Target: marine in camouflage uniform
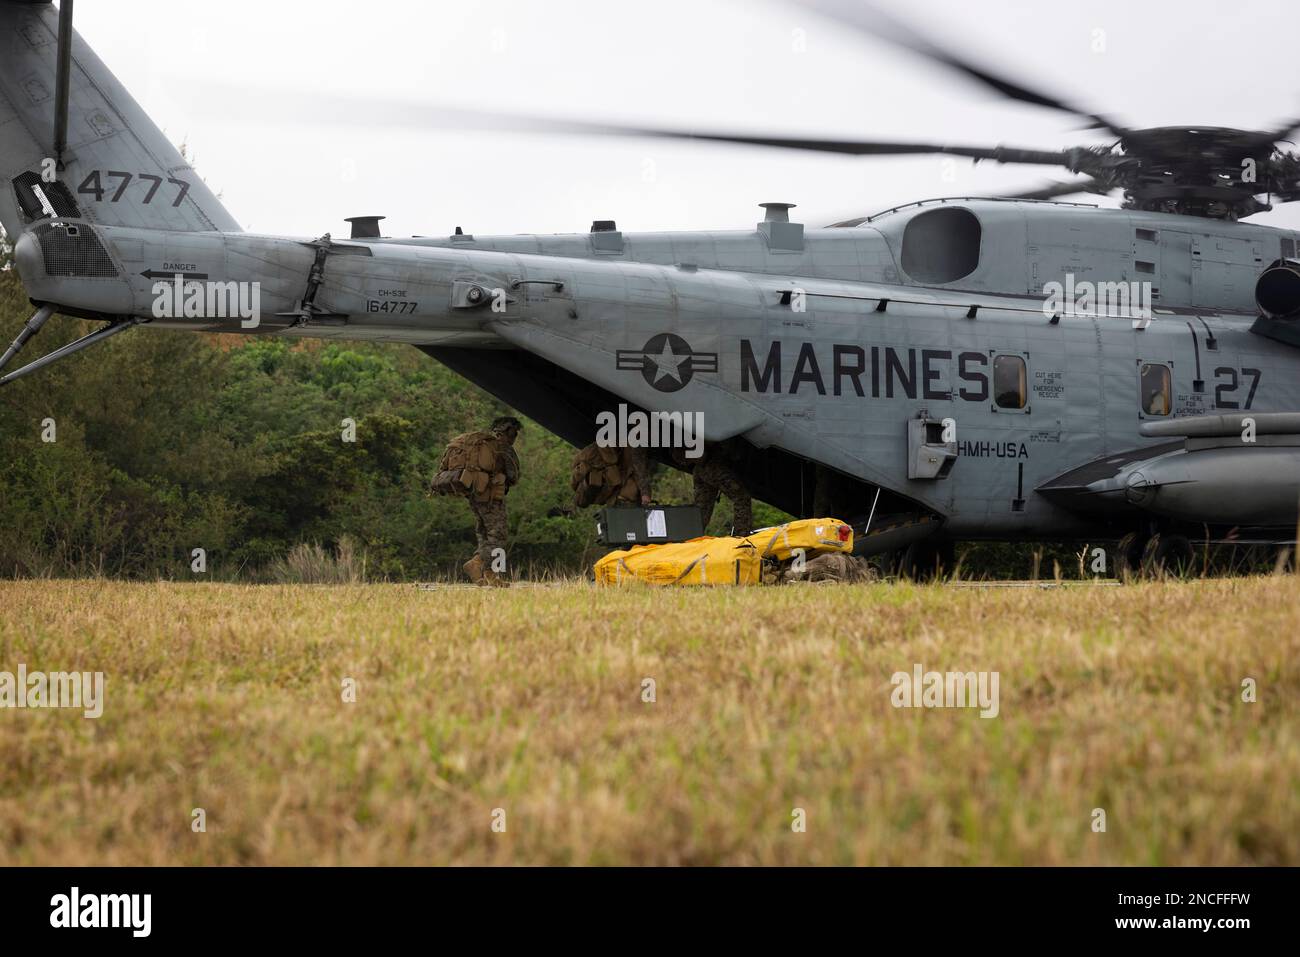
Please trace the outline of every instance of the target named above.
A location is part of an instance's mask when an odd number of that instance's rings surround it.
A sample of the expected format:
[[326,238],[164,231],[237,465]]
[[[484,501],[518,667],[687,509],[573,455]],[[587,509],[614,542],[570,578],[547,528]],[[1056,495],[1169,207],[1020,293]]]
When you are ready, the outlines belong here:
[[[467,572],[476,583],[509,584],[509,580],[493,568],[494,553],[498,548],[503,556],[507,545],[507,514],[504,495],[518,482],[520,475],[520,463],[513,445],[521,428],[519,420],[512,417],[502,417],[494,420],[491,430],[499,439],[497,466],[505,476],[505,489],[501,498],[482,501],[471,495],[468,500],[475,517],[477,547]],[[475,575],[473,565],[476,561],[480,576]]]
[[706,446],[702,457],[693,461],[675,452],[674,458],[692,471],[694,482],[694,504],[700,508],[703,526],[707,529],[720,494],[725,494],[733,504],[733,535],[746,536],[753,530],[752,497],[742,481],[718,446]]
[[631,482],[631,486],[625,485],[619,490],[618,503],[648,506],[652,502],[651,465],[647,451],[641,446],[623,449],[627,474]]
[[522,425],[514,417],[501,417],[493,421],[490,431],[464,434],[455,438],[444,453],[431,489],[436,494],[464,496],[474,514],[477,546],[473,557],[461,567],[475,584],[509,585],[509,578],[493,567],[495,554],[498,548],[503,556],[507,544],[506,495],[520,478],[519,458],[513,447]]

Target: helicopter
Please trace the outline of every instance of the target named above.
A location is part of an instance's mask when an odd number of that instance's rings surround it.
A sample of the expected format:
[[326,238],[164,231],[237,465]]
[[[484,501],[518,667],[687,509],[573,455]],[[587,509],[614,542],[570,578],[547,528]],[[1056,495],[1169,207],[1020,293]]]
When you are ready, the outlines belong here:
[[[247,234],[72,27],[72,0],[0,0],[0,217],[35,312],[0,359],[0,373],[55,312],[105,323],[98,330],[0,377],[0,386],[133,328],[408,343],[579,448],[590,441],[598,417],[627,409],[700,421],[705,441],[725,447],[754,495],[795,516],[838,515],[853,523],[858,555],[896,555],[911,574],[949,566],[955,541],[1116,542],[1115,566],[1141,572],[1188,566],[1201,543],[1294,545],[1300,507],[1300,233],[1240,220],[1300,197],[1300,157],[1281,148],[1300,119],[1261,132],[1204,126],[1137,129],[991,71],[867,4],[811,0],[802,6],[931,60],[1012,100],[1068,114],[1114,137],[1108,145],[1050,150],[677,130],[419,109],[409,119],[572,135],[654,137],[861,156],[938,154],[1068,170],[1082,179],[1003,197],[936,197],[814,228],[791,218],[792,202],[765,202],[753,229],[623,233],[613,220],[595,220],[587,233],[385,238],[379,216],[352,216],[347,238]],[[1103,195],[1123,191],[1119,210],[1058,199],[1083,190]]]

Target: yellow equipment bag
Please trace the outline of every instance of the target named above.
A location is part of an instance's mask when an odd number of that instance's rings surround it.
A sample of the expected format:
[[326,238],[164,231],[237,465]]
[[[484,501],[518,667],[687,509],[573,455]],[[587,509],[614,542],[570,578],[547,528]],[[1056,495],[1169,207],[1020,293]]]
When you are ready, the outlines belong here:
[[658,585],[728,585],[761,583],[764,559],[783,563],[794,557],[795,550],[802,549],[810,557],[820,554],[851,553],[853,545],[853,528],[837,519],[820,518],[796,521],[756,531],[746,538],[728,537],[703,537],[680,543],[645,545],[612,552],[599,559],[594,566],[595,578],[598,584],[619,585],[640,581]]
[[594,564],[595,579],[598,584],[621,585],[636,581],[657,585],[747,585],[760,583],[762,562],[757,550],[743,539],[703,537],[680,543],[645,545],[608,553]]
[[815,518],[793,521],[782,525],[756,530],[746,538],[758,551],[763,558],[774,558],[782,562],[792,558],[796,549],[801,549],[808,555],[824,553],[851,553],[853,548],[853,532],[852,527],[835,518]]

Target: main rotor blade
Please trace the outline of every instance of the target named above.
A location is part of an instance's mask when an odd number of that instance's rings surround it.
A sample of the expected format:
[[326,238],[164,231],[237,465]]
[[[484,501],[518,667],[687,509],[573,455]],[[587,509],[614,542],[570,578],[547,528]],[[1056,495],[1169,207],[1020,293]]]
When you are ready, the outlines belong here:
[[1269,176],[1273,203],[1294,202],[1300,199],[1300,154],[1293,152],[1283,152],[1272,160]]
[[1047,200],[1060,196],[1086,192],[1104,195],[1110,191],[1106,186],[1095,179],[1090,178],[1064,183],[1048,183],[1038,188],[1012,194],[1007,194],[1002,197],[1006,199]]
[[[285,114],[318,123],[406,128],[433,125],[441,128],[571,135],[638,137],[688,141],[701,141],[859,156],[883,155],[943,154],[997,162],[1070,167],[1076,156],[1070,152],[998,146],[989,147],[943,144],[807,137],[697,129],[676,129],[648,127],[460,109],[432,104],[378,98],[338,97],[315,94],[285,94],[277,97],[277,111],[266,120],[279,123]],[[213,102],[228,103],[235,90],[219,85],[212,89],[226,93]]]
[[1272,142],[1285,141],[1294,133],[1300,130],[1300,118],[1289,121],[1284,127],[1282,127],[1268,134]]
[[[942,154],[999,162],[1057,166],[1070,164],[1071,155],[1064,151],[1049,151],[1000,146],[982,147],[945,144],[781,136],[755,133],[733,133],[703,130],[678,130],[644,127],[602,126],[597,124],[556,121],[552,131],[713,142],[860,156],[871,155],[897,155]],[[545,130],[533,121],[533,129]]]
[[1042,92],[981,67],[923,35],[911,27],[885,13],[868,0],[792,0],[796,4],[837,22],[921,55],[957,71],[1012,100],[1074,114],[1089,120],[1088,128],[1106,129],[1121,136],[1126,132],[1123,125],[1101,114],[1093,113],[1052,95]]
[[[1019,200],[1047,200],[1058,196],[1084,192],[1092,192],[1104,195],[1111,191],[1103,184],[1093,177],[1066,183],[1049,183],[1037,189],[1013,194],[1002,194],[987,198],[992,199]],[[842,219],[828,224],[826,228],[847,227],[854,227],[864,224],[879,214]]]

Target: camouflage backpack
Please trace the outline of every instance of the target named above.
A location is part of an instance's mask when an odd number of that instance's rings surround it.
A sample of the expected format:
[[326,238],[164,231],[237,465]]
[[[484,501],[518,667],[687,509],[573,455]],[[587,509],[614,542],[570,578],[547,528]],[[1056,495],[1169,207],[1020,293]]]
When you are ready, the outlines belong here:
[[575,457],[571,474],[571,487],[574,492],[575,506],[581,508],[596,504],[606,505],[618,501],[636,502],[640,496],[629,466],[628,458],[624,451],[614,447],[602,447],[594,443],[579,451]]
[[594,443],[580,450],[576,455],[572,466],[570,484],[574,493],[575,505],[580,508],[596,503],[605,496],[609,485],[621,479],[621,472],[618,467],[618,450],[614,448],[603,448]]
[[430,488],[435,495],[460,495],[481,503],[504,500],[508,485],[508,478],[500,460],[502,450],[500,437],[492,431],[477,431],[459,435],[452,439],[443,455]]

